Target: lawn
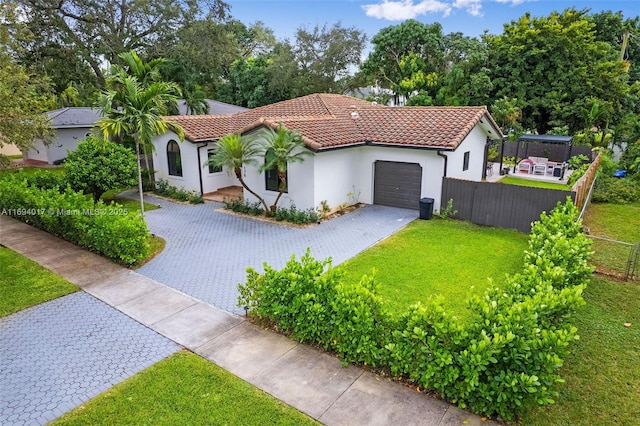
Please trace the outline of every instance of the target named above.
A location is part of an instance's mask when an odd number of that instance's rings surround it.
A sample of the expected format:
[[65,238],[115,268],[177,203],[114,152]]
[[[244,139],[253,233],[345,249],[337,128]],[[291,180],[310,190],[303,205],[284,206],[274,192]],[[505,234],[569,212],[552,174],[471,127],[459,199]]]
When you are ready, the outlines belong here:
[[[609,204],[591,203],[588,208],[583,222],[589,229],[591,235],[602,237],[634,244],[640,241],[640,203],[628,204]],[[631,247],[594,238],[593,248],[595,252],[592,262],[600,272],[616,275],[624,274],[627,261]]]
[[505,176],[505,177],[499,180],[498,183],[514,185],[533,187],[550,189],[570,191],[572,189],[568,185],[550,182],[540,181],[525,179],[518,178],[509,176]]
[[150,367],[54,421],[53,425],[245,425],[308,425],[317,424],[314,420],[193,353],[182,351]]
[[528,235],[516,231],[477,226],[467,222],[448,220],[418,220],[409,224],[405,229],[375,245],[340,267],[346,274],[346,279],[355,281],[365,274],[371,274],[372,269],[376,269],[376,280],[380,285],[380,292],[391,312],[403,312],[406,307],[418,301],[424,301],[432,297],[442,296],[444,306],[454,313],[462,317],[466,316],[466,298],[472,294],[481,294],[490,284],[489,278],[493,279],[495,285],[500,285],[505,274],[518,272],[522,269],[523,253],[527,245]]
[[[640,325],[640,283],[624,283],[611,281],[598,277],[592,280],[584,295],[587,303],[575,316],[574,323],[581,338],[571,346],[571,355],[566,359],[560,373],[566,383],[556,388],[560,393],[555,404],[544,407],[535,407],[525,413],[522,425],[637,425],[640,418]],[[631,323],[627,328],[624,323]]]
[[0,246],[0,265],[3,265],[0,280],[0,318],[21,310],[77,291],[77,287],[36,263],[17,253],[7,248]]

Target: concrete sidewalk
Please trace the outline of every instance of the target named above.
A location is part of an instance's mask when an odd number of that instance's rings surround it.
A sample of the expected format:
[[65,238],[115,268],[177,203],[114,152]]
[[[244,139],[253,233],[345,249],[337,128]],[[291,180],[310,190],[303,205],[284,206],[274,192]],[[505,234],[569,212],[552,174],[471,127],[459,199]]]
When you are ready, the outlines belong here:
[[416,392],[400,384],[383,379],[354,366],[342,367],[338,359],[277,334],[266,331],[246,321],[241,317],[218,309],[39,230],[5,216],[0,216],[0,244],[26,256],[80,287],[85,291],[151,329],[224,368],[250,383],[327,425],[387,425],[392,424],[415,425],[468,425],[495,424],[443,402]]

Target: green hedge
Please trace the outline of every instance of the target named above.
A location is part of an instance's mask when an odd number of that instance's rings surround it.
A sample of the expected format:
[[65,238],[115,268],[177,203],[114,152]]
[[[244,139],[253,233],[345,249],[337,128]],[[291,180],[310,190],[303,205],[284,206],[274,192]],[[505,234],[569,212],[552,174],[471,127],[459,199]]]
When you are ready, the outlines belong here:
[[15,175],[0,178],[0,214],[8,215],[58,236],[66,240],[95,251],[109,258],[128,265],[135,263],[145,258],[149,251],[148,240],[149,232],[143,218],[128,211],[119,204],[105,204],[101,201],[94,203],[91,197],[72,190],[68,187],[62,189],[56,185],[47,189],[51,182],[42,185],[46,188],[36,187],[37,179],[27,180]]
[[341,274],[332,269],[330,260],[320,261],[311,258],[309,251],[298,261],[293,256],[283,270],[277,271],[265,264],[263,275],[249,267],[247,283],[240,285],[239,305],[247,307],[250,315],[271,320],[295,339],[317,343],[339,355],[343,360],[375,366],[424,388],[437,390],[444,398],[479,413],[513,419],[524,405],[532,403],[545,404],[554,402],[554,384],[562,381],[558,373],[572,341],[577,339],[577,330],[571,323],[572,313],[584,303],[581,295],[592,271],[587,263],[590,253],[590,241],[583,235],[575,206],[569,200],[533,225],[523,272],[506,278],[505,287],[489,289],[484,295],[470,298],[471,321],[460,323],[457,318],[449,315],[437,301],[412,306],[398,318],[386,312],[373,278],[365,276],[359,283],[343,283]]

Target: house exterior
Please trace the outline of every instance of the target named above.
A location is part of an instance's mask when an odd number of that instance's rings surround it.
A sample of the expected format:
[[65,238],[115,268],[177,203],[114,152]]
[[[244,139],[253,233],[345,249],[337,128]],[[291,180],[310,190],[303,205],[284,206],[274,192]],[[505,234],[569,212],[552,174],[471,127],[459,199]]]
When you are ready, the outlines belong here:
[[[36,140],[31,149],[22,155],[26,159],[42,161],[51,164],[67,157],[67,152],[77,149],[78,143],[90,135],[96,122],[101,116],[101,110],[97,108],[83,107],[67,107],[48,112],[48,116],[51,121],[51,125],[55,130],[55,134],[50,144],[46,146],[41,140]],[[232,114],[248,110],[245,108],[213,100],[206,100],[209,107],[209,112],[213,114]],[[180,114],[187,115],[187,108],[185,100],[178,100],[177,107]]]
[[[325,200],[331,207],[357,202],[418,209],[420,197],[435,199],[434,209],[439,210],[442,181],[443,176],[476,181],[482,180],[485,171],[487,142],[496,139],[502,139],[502,134],[485,107],[386,107],[344,95],[328,94],[314,94],[230,115],[184,116],[166,117],[185,128],[185,142],[178,142],[177,136],[170,132],[155,139],[154,161],[157,178],[166,179],[173,186],[203,193],[212,192],[224,187],[239,184],[234,176],[226,170],[215,170],[204,164],[219,138],[230,133],[253,133],[265,127],[276,129],[281,122],[287,129],[300,131],[306,146],[314,154],[301,163],[290,164],[288,168],[288,192],[281,197],[280,205],[295,204],[299,209],[316,208]],[[268,173],[260,173],[257,167],[245,166],[242,173],[246,183],[269,203],[278,195],[277,189],[268,179]],[[245,200],[254,201],[252,195],[245,192]]]
[[82,141],[89,135],[94,124],[100,118],[100,109],[85,107],[68,107],[48,112],[47,113],[51,121],[51,125],[55,130],[55,135],[49,145],[45,146],[42,140],[36,140],[29,151],[23,154],[24,159],[43,161],[49,164],[53,164],[56,160],[61,160],[67,157],[67,150],[72,151],[77,149],[78,142]]

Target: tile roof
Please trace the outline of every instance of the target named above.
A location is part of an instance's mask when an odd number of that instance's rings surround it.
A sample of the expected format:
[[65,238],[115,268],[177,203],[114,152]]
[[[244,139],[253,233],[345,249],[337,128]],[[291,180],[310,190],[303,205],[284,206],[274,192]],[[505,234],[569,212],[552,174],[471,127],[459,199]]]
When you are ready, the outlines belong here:
[[228,133],[245,132],[264,125],[274,128],[280,123],[290,130],[299,130],[309,148],[316,150],[363,144],[398,145],[425,148],[455,149],[479,122],[496,138],[502,138],[501,133],[485,107],[390,107],[374,105],[364,100],[336,94],[314,94],[253,109],[230,115],[176,116],[166,118],[184,127],[186,139],[196,142],[217,139]]

